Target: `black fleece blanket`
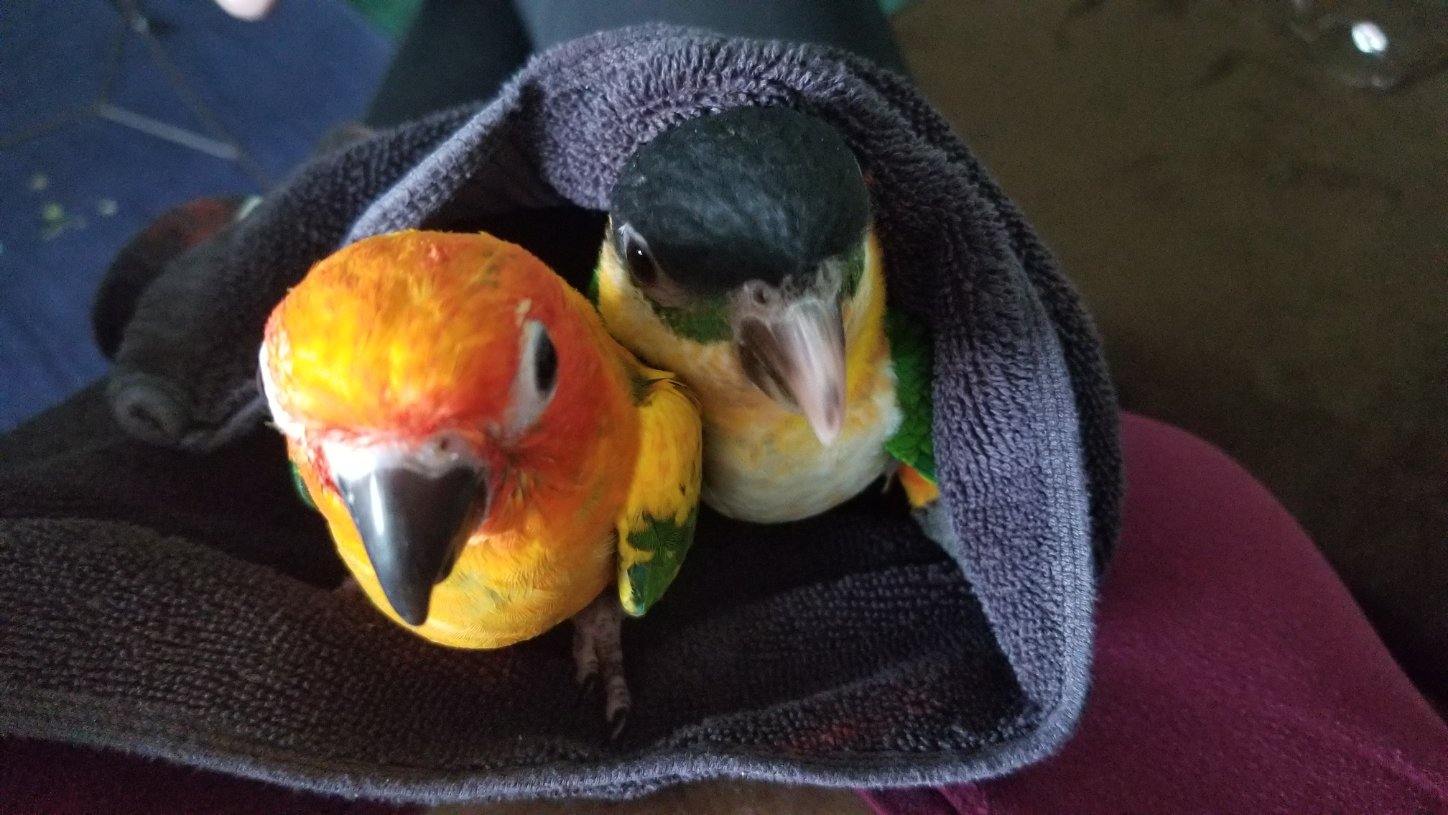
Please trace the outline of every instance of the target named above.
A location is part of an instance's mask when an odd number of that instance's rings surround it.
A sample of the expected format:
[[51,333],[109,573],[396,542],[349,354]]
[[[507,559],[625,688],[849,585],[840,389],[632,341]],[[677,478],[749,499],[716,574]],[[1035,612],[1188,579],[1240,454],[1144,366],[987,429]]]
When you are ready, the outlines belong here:
[[[1046,755],[1068,738],[1087,693],[1094,579],[1116,533],[1119,492],[1116,406],[1095,335],[1078,299],[1028,225],[944,122],[903,79],[842,52],[811,46],[725,39],[697,31],[652,27],[597,34],[538,56],[491,104],[380,133],[321,156],[234,225],[151,274],[121,263],[98,304],[102,339],[119,342],[113,378],[0,440],[0,732],[101,745],[342,794],[426,801],[569,794],[627,796],[683,779],[725,775],[835,785],[887,786],[967,780],[1004,773]],[[488,228],[523,241],[574,277],[585,274],[614,177],[632,150],[678,121],[741,105],[790,105],[826,119],[843,132],[872,178],[876,222],[887,254],[890,297],[934,333],[935,440],[945,509],[935,543],[923,536],[897,496],[873,491],[818,519],[764,528],[703,514],[697,543],[675,587],[645,620],[628,624],[624,640],[636,710],[622,739],[608,741],[595,699],[580,697],[572,684],[566,630],[494,653],[439,649],[390,624],[358,597],[333,590],[343,573],[321,523],[291,495],[280,437],[261,426],[254,367],[263,320],[285,289],[342,242],[401,227]]]

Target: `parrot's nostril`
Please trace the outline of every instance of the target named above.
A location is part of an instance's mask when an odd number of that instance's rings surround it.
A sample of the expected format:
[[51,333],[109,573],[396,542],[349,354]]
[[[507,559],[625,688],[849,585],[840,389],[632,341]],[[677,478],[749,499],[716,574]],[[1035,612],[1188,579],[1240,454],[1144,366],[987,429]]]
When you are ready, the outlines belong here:
[[114,383],[111,388],[111,401],[116,420],[130,434],[146,441],[158,444],[173,445],[179,442],[189,424],[188,412],[181,401],[159,383],[151,381],[149,377],[130,377],[123,381]]

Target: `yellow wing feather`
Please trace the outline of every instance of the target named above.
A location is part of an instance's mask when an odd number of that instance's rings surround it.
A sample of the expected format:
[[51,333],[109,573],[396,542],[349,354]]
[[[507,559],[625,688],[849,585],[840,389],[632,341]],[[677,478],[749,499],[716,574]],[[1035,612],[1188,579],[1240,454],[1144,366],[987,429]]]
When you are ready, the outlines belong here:
[[696,398],[668,373],[639,366],[640,449],[624,509],[618,521],[618,587],[621,606],[632,616],[640,616],[660,597],[676,575],[693,538],[702,478],[702,423]]

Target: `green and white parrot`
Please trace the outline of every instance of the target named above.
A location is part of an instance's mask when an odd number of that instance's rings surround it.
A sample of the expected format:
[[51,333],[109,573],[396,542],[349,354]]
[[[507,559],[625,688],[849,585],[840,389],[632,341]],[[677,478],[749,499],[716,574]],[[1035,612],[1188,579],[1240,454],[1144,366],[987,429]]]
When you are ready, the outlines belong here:
[[781,107],[738,109],[696,118],[658,136],[629,158],[612,193],[609,221],[596,272],[594,294],[606,327],[620,342],[650,364],[675,372],[701,399],[705,442],[704,500],[725,515],[753,522],[785,522],[819,514],[851,498],[882,476],[897,475],[915,509],[933,509],[938,499],[932,439],[931,350],[926,330],[887,304],[887,263],[874,232],[866,177],[839,131],[818,118]]

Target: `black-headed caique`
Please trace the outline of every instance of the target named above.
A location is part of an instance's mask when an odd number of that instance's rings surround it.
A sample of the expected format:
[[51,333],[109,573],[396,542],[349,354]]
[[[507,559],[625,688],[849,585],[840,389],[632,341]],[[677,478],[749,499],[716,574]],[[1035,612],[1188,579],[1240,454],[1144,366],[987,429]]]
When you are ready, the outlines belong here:
[[629,158],[612,193],[609,223],[595,278],[597,305],[610,332],[645,361],[674,371],[701,399],[705,432],[704,500],[726,515],[755,522],[782,522],[816,515],[852,497],[881,476],[897,473],[914,507],[932,506],[937,497],[931,432],[930,349],[925,330],[887,307],[885,262],[873,230],[869,192],[860,165],[838,130],[815,117],[783,108],[743,108],[694,119],[658,136]]
[[701,478],[701,426],[695,399],[669,374],[643,366],[609,336],[589,302],[522,247],[483,235],[409,231],[362,239],[317,264],[270,315],[260,359],[264,391],[304,489],[326,519],[341,558],[369,599],[388,617],[433,642],[460,648],[493,649],[531,638],[572,617],[580,681],[602,678],[609,722],[618,730],[629,702],[619,649],[620,611],[641,615],[670,585],[692,540]]

